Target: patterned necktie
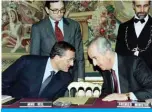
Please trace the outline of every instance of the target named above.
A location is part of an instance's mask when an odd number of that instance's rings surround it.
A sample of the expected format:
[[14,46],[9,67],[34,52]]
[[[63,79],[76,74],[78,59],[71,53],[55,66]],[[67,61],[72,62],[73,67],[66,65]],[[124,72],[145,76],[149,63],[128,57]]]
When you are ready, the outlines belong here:
[[58,41],[63,41],[63,35],[61,29],[58,27],[58,23],[60,22],[56,21],[55,24],[55,35]]
[[51,71],[51,75],[42,83],[39,93],[39,97],[45,88],[49,83],[55,74],[55,71]]
[[114,70],[112,70],[112,74],[114,83],[114,92],[119,93],[118,90],[118,83],[116,75]]

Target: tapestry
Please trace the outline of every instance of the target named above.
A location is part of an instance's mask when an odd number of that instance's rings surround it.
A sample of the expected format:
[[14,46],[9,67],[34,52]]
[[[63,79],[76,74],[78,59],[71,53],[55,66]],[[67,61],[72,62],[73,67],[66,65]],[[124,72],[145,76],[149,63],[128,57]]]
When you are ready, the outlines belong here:
[[[36,0],[24,1],[13,0],[11,1],[2,1],[2,53],[29,53],[30,45],[30,38],[31,28],[32,24],[37,22],[46,17],[47,15],[44,7],[45,1],[34,1]],[[131,18],[134,13],[132,9],[131,2],[125,1],[68,1],[70,2],[66,2],[66,10],[65,17],[69,17],[70,14],[77,12],[83,12],[88,13],[86,12],[94,11],[92,14],[91,12],[86,21],[88,24],[88,32],[82,32],[84,33],[88,33],[88,39],[84,41],[84,46],[93,38],[101,35],[114,41],[115,41],[117,31],[115,31],[116,27],[116,22],[123,22]]]
[[[101,36],[107,38],[112,42],[113,48],[114,50],[115,46],[117,34],[117,31],[120,23],[124,22],[132,18],[134,14],[134,11],[132,7],[132,2],[130,1],[116,1],[112,0],[110,1],[104,0],[102,1],[66,1],[65,8],[66,8],[65,17],[68,17],[77,21],[80,23],[81,30],[83,42],[86,71],[93,71],[92,66],[89,62],[88,59],[87,53],[86,51],[88,42],[92,40],[94,38]],[[22,55],[29,54],[30,48],[30,40],[31,28],[32,24],[38,22],[48,16],[46,12],[44,7],[45,3],[45,1],[41,1],[31,0],[27,1],[25,0],[19,1],[21,0],[13,0],[9,1],[2,1],[2,32],[1,37],[2,37],[1,41],[2,45],[2,70],[6,69],[6,68]],[[150,15],[152,15],[152,8],[150,11]]]

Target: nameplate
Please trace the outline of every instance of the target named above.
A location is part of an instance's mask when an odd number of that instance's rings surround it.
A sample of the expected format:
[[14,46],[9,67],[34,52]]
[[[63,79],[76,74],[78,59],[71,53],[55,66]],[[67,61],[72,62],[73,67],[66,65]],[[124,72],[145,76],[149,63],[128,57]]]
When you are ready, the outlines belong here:
[[41,108],[46,107],[52,107],[53,103],[49,101],[50,102],[20,102],[20,107],[43,107]]
[[151,104],[149,103],[144,102],[140,102],[134,101],[136,102],[133,101],[131,102],[117,102],[117,107],[120,108],[151,108]]

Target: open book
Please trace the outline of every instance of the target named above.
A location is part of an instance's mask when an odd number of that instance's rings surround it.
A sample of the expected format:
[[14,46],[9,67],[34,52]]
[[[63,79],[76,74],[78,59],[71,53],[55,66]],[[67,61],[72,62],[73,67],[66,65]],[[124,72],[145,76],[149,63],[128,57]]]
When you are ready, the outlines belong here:
[[2,95],[2,100],[1,98],[2,104],[11,100],[14,99],[12,96],[4,95]]

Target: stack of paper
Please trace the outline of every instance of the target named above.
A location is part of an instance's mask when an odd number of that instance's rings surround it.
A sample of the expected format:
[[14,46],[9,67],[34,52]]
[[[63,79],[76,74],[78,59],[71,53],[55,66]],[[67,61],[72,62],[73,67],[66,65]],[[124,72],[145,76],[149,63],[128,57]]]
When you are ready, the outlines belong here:
[[63,102],[61,103],[71,102],[73,104],[83,105],[88,101],[89,97],[62,97],[58,99],[53,103],[58,102]]
[[11,100],[15,98],[12,98],[12,96],[4,95],[2,95],[2,100],[1,98],[2,104]]
[[90,81],[103,81],[103,78],[101,77],[94,77],[90,76],[92,77],[85,77],[85,80]]

